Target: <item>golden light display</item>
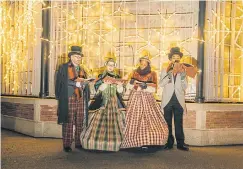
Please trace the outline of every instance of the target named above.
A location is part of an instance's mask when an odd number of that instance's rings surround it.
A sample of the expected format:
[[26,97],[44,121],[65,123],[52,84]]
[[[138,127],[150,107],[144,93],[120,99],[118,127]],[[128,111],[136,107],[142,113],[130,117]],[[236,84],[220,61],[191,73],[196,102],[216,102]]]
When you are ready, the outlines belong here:
[[208,14],[207,18],[205,34],[206,36],[206,51],[205,49],[206,57],[205,69],[206,75],[206,82],[210,87],[205,88],[207,98],[206,99],[210,101],[234,101],[238,102],[243,101],[243,35],[243,3],[239,1],[231,1],[233,2],[225,1],[227,2],[218,3],[208,2],[207,5],[208,11],[212,12]]
[[[0,51],[1,55],[2,69],[2,93],[14,94],[18,94],[22,95],[31,94],[31,87],[27,88],[32,84],[28,84],[30,74],[32,69],[30,65],[32,65],[33,56],[29,50],[35,46],[36,38],[36,31],[37,27],[33,19],[33,9],[36,2],[34,1],[21,1],[11,2],[3,1],[0,6],[1,30],[1,38],[0,42],[2,46]],[[23,80],[27,78],[28,80]]]
[[[143,49],[149,50],[152,54],[152,62],[158,74],[163,66],[163,62],[167,61],[167,54],[171,46],[177,46],[181,47],[185,56],[184,61],[194,64],[197,52],[197,42],[202,40],[197,40],[197,17],[198,9],[194,8],[198,5],[198,2],[190,1],[180,4],[175,1],[170,2],[154,1],[144,1],[140,2],[136,1],[77,1],[53,1],[50,6],[52,19],[51,29],[50,49],[50,81],[49,83],[50,95],[54,94],[54,80],[53,78],[57,65],[67,60],[68,47],[75,44],[83,47],[85,56],[83,64],[92,76],[97,76],[97,70],[103,66],[103,56],[108,52],[115,52],[117,57],[118,67],[122,77],[128,74],[137,64],[139,55]],[[44,9],[34,10],[36,6],[45,1],[12,1],[10,2],[2,2],[0,6],[1,32],[1,57],[3,69],[2,74],[2,93],[8,94],[31,95],[32,80],[33,59],[35,56],[31,49],[36,45],[37,36],[36,32],[41,29],[41,25],[36,25],[34,15],[39,15]],[[217,11],[209,9],[207,4],[207,10],[216,18],[218,23],[214,21],[207,20],[207,26],[205,30],[206,40],[205,39],[207,58],[218,52],[218,48],[226,42],[223,40],[231,35],[233,31]],[[242,66],[237,66],[242,62],[242,23],[239,23],[236,36],[233,38],[238,42],[233,45],[237,46],[237,56],[241,60],[235,64],[238,71],[230,71],[229,76],[238,76],[234,82],[227,83],[228,78],[224,78],[223,82],[226,86],[223,90],[224,95],[220,94],[220,98],[237,98],[238,101],[243,101],[241,91],[243,86],[242,70]],[[207,76],[211,76],[209,72],[213,69],[215,75],[214,79],[218,78],[217,72],[214,67],[209,68],[217,58],[216,56],[209,61],[206,61]],[[242,19],[242,2],[237,2],[236,6],[238,13],[234,18],[237,23]],[[195,80],[191,79],[191,87],[187,93],[195,93]],[[227,67],[227,63],[223,62],[223,69]],[[207,48],[214,43],[214,48]],[[206,77],[206,81],[210,81],[210,77]],[[216,24],[221,24],[220,28]],[[221,34],[223,29],[224,35]],[[219,2],[211,2],[218,4]],[[213,99],[210,95],[209,99]]]
[[[181,47],[186,57],[196,56],[196,50],[192,54],[190,50],[183,47],[192,42],[197,44],[196,36],[197,30],[197,24],[193,24],[188,27],[187,35],[181,35],[186,37],[180,38],[179,35],[180,29],[185,29],[186,26],[173,26],[175,23],[174,18],[180,15],[180,13],[172,10],[167,7],[163,8],[163,2],[154,2],[158,9],[153,12],[149,10],[144,13],[139,12],[139,9],[142,3],[138,3],[138,1],[129,2],[123,1],[104,1],[94,2],[88,1],[80,2],[76,1],[71,3],[57,2],[52,3],[54,30],[61,30],[58,32],[53,32],[54,35],[52,41],[53,57],[55,57],[55,62],[60,64],[64,61],[63,56],[68,52],[67,47],[73,44],[77,44],[82,45],[85,53],[84,64],[90,71],[93,76],[97,76],[98,73],[103,66],[103,56],[109,51],[115,52],[118,57],[118,64],[121,75],[124,77],[136,67],[140,53],[145,49],[151,51],[153,56],[152,61],[155,69],[159,75],[163,62],[168,60],[167,55],[171,47],[176,45]],[[188,3],[192,12],[183,12],[193,19],[193,15],[197,15],[197,11],[192,7],[192,3]],[[149,21],[143,24],[139,23],[144,19],[140,17],[147,17]],[[157,19],[155,22],[149,18],[156,15]],[[150,9],[150,1],[145,2]],[[133,4],[134,9],[130,9]],[[54,62],[53,66],[56,67]],[[54,86],[50,86],[52,89]]]

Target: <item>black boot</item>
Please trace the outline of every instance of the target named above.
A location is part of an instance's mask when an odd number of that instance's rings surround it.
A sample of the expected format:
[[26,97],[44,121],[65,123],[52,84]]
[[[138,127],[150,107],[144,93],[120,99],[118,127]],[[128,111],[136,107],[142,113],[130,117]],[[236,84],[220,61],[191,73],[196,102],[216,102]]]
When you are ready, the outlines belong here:
[[81,150],[82,148],[82,146],[80,145],[75,145],[75,148]]
[[71,152],[73,150],[69,147],[64,147],[64,151],[67,152]]
[[189,144],[184,143],[184,146],[189,147]]
[[180,145],[177,145],[177,149],[184,151],[189,151],[189,148],[184,144]]
[[168,150],[173,149],[173,144],[166,143],[164,147],[164,150]]
[[142,146],[141,149],[142,152],[147,152],[149,149],[149,147],[147,146]]
[[168,140],[164,147],[165,150],[168,150],[173,149],[174,141],[174,136],[173,135],[169,135]]

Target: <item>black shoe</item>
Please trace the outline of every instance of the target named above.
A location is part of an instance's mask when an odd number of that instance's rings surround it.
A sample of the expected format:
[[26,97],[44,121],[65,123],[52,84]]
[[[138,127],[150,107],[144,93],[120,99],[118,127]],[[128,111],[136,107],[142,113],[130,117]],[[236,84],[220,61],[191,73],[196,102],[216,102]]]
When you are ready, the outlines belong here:
[[64,147],[64,151],[67,152],[71,152],[73,150],[69,147]]
[[184,142],[184,146],[189,147],[189,145],[185,143]]
[[146,152],[147,152],[149,148],[146,146],[142,146],[141,149],[141,151]]
[[164,150],[168,150],[173,149],[173,145],[167,144],[164,146]]
[[81,151],[82,147],[81,145],[76,145],[75,147],[76,149],[80,149]]
[[186,144],[177,146],[177,149],[184,151],[189,151],[189,148],[186,146],[184,145]]

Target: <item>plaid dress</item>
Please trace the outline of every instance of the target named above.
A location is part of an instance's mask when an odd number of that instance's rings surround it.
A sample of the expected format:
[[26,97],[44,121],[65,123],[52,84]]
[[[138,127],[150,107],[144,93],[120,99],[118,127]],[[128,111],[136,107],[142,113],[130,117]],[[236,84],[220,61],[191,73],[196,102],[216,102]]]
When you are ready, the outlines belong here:
[[145,146],[152,145],[163,145],[166,143],[168,136],[168,129],[166,121],[165,121],[159,106],[154,98],[152,93],[140,91],[133,90],[131,93],[127,108],[126,117],[126,126],[123,141],[120,148],[128,148]]
[[111,85],[105,89],[102,93],[102,95],[104,106],[96,110],[92,111],[89,112],[89,115],[88,120],[89,120],[87,128],[83,130],[80,137],[81,143],[84,149],[100,150],[105,151],[119,151],[120,145],[122,141],[123,137],[123,133],[125,124],[125,111],[121,109],[118,109],[118,105],[117,102],[118,102],[116,94],[116,87],[115,85]]

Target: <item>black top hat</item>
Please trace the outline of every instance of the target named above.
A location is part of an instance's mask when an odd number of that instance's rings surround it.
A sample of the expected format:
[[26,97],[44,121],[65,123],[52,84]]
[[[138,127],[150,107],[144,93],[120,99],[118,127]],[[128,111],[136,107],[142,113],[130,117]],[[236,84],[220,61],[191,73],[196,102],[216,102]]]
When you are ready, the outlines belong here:
[[68,57],[70,57],[75,54],[78,55],[82,56],[83,57],[82,51],[82,47],[78,46],[71,46],[71,50],[68,54]]
[[183,54],[184,53],[180,52],[180,48],[178,47],[172,47],[169,54],[168,55],[169,60],[170,60],[174,54],[178,54],[182,59]]

